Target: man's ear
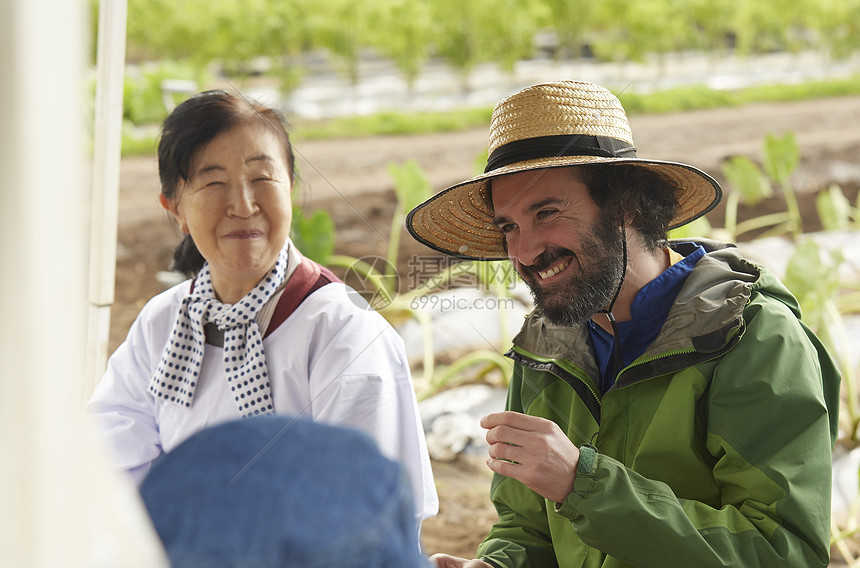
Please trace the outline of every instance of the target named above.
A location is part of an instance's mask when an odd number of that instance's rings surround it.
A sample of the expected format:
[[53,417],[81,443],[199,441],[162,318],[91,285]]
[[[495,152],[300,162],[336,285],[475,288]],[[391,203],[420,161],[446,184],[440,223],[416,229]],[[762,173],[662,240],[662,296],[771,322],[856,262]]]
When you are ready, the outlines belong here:
[[628,215],[625,207],[625,203],[623,202],[618,204],[618,208],[614,218],[616,224],[624,224],[628,228],[632,227],[634,220],[633,215]]
[[188,226],[183,216],[179,210],[177,200],[166,197],[162,192],[159,197],[162,207],[170,213],[177,223],[180,229],[184,233],[189,233]]

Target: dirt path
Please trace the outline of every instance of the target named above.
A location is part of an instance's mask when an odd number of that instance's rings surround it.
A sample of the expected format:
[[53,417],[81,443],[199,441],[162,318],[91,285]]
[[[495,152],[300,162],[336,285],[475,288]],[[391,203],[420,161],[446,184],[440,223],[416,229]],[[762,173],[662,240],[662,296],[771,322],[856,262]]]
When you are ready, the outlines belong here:
[[[795,176],[798,189],[817,190],[832,182],[860,185],[860,96],[806,102],[750,105],[742,108],[699,111],[670,115],[633,117],[631,121],[640,156],[686,162],[702,168],[720,179],[719,163],[729,155],[745,154],[758,158],[763,138],[768,134],[796,133],[803,161]],[[358,256],[382,253],[393,208],[393,187],[386,165],[416,159],[436,191],[475,174],[475,158],[484,151],[487,140],[486,127],[452,134],[298,142],[296,148],[302,181],[298,199],[308,210],[323,206],[332,214],[338,231],[337,251]],[[117,347],[143,303],[161,289],[154,275],[168,266],[171,251],[178,238],[157,202],[158,183],[154,157],[123,159],[121,174],[119,246],[117,269],[117,300],[113,309],[110,349]],[[424,524],[424,544],[429,552],[446,552],[469,557],[496,515],[488,502],[489,474],[479,461],[464,458],[460,462],[434,465],[442,504],[440,515]],[[401,243],[407,253],[423,249],[406,236]]]
[[[795,176],[797,189],[819,189],[824,182],[855,182],[860,179],[860,96],[790,103],[749,105],[741,108],[707,110],[665,115],[634,116],[631,121],[639,156],[686,162],[698,166],[720,179],[720,161],[735,153],[758,157],[765,135],[795,132],[804,159]],[[487,128],[478,128],[456,133],[395,137],[379,137],[348,140],[298,141],[296,145],[301,182],[294,199],[308,210],[323,207],[332,212],[338,232],[338,252],[360,256],[384,252],[392,202],[393,183],[387,171],[388,164],[417,159],[435,191],[469,177],[478,169],[475,158],[486,150]],[[167,267],[172,246],[178,239],[157,200],[158,182],[155,157],[141,157],[122,160],[117,290],[110,349],[116,346],[144,301],[160,289],[154,273]],[[407,253],[427,251],[406,237],[403,243]]]
[[[795,132],[805,161],[817,160],[860,144],[860,97],[844,97],[823,100],[773,104],[756,104],[739,108],[706,110],[675,114],[634,116],[631,123],[640,156],[686,162],[717,175],[720,161],[731,154],[758,155],[764,135]],[[458,133],[298,142],[296,148],[302,180],[301,195],[309,203],[336,197],[376,193],[392,188],[386,168],[389,163],[401,163],[409,159],[418,160],[435,189],[439,189],[473,175],[476,168],[475,159],[487,146],[487,128],[477,128]],[[128,222],[159,211],[154,200],[158,185],[154,158],[134,158],[123,161],[121,213]]]
[[[766,134],[796,133],[802,156],[810,158],[827,155],[844,148],[860,145],[860,96],[817,101],[777,104],[757,104],[740,108],[708,110],[658,116],[634,116],[631,121],[635,142],[642,157],[686,162],[717,174],[721,160],[732,154],[758,155]],[[301,174],[307,185],[306,195],[311,201],[339,195],[357,195],[377,192],[392,185],[385,169],[388,163],[417,159],[435,188],[439,189],[474,175],[476,157],[486,149],[487,129],[481,128],[453,134],[336,141],[312,141],[299,144]]]

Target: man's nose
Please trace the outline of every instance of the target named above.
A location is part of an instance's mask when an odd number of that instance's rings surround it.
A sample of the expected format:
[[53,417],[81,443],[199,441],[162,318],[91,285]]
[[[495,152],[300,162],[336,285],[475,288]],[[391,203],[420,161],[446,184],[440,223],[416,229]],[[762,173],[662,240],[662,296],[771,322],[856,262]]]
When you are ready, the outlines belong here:
[[508,247],[509,256],[515,265],[529,266],[534,265],[539,256],[546,251],[546,242],[541,236],[539,232],[529,229],[524,230],[521,228],[513,244],[509,242]]

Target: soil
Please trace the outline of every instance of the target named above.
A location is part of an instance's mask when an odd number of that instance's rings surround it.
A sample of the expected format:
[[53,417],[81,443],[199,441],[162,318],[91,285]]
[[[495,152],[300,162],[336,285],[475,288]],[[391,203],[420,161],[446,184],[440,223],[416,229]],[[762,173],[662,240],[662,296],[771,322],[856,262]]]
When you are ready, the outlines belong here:
[[[722,182],[720,163],[732,155],[746,155],[758,161],[766,134],[795,133],[803,158],[793,177],[807,232],[820,229],[814,207],[814,195],[834,182],[841,186],[852,203],[856,203],[860,175],[860,96],[801,102],[751,105],[741,108],[708,110],[656,116],[637,116],[630,118],[640,156],[688,163],[704,169]],[[336,253],[354,256],[385,255],[395,198],[387,165],[413,159],[421,165],[435,192],[475,174],[477,156],[486,150],[487,132],[484,128],[449,134],[315,141],[294,141],[302,181],[294,197],[308,212],[324,207],[332,216],[337,230]],[[164,287],[156,275],[168,268],[173,248],[180,238],[158,203],[158,181],[155,157],[124,158],[121,169],[116,291],[108,351],[115,349],[143,304]],[[443,552],[471,558],[476,546],[496,518],[488,499],[490,474],[479,457],[463,456],[452,462],[433,462],[441,503],[439,515],[424,523],[423,540],[428,553]],[[741,207],[740,219],[785,209],[781,197],[774,197],[753,208]],[[414,241],[403,231],[400,259],[415,255],[436,256],[431,250]],[[713,226],[722,226],[722,208],[708,214]],[[399,266],[401,275],[407,274],[408,266]]]

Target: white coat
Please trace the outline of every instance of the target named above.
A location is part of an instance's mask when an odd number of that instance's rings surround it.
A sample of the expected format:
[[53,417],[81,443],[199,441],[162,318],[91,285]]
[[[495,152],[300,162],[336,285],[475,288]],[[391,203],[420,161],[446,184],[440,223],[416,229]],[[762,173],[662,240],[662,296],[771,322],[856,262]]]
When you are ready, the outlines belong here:
[[[413,492],[418,522],[437,513],[438,499],[403,342],[387,322],[372,309],[360,307],[357,294],[340,282],[331,282],[314,291],[283,322],[271,321],[263,339],[275,412],[361,430],[373,438],[384,455],[401,463],[406,469]],[[138,483],[145,477],[154,460],[203,428],[240,417],[225,377],[222,348],[207,344],[191,408],[156,399],[147,389],[169,338],[182,299],[190,292],[191,281],[185,281],[151,299],[141,311],[124,341],[109,359],[107,370],[88,404],[88,411],[95,419],[99,434],[112,452],[117,466],[129,472]]]

